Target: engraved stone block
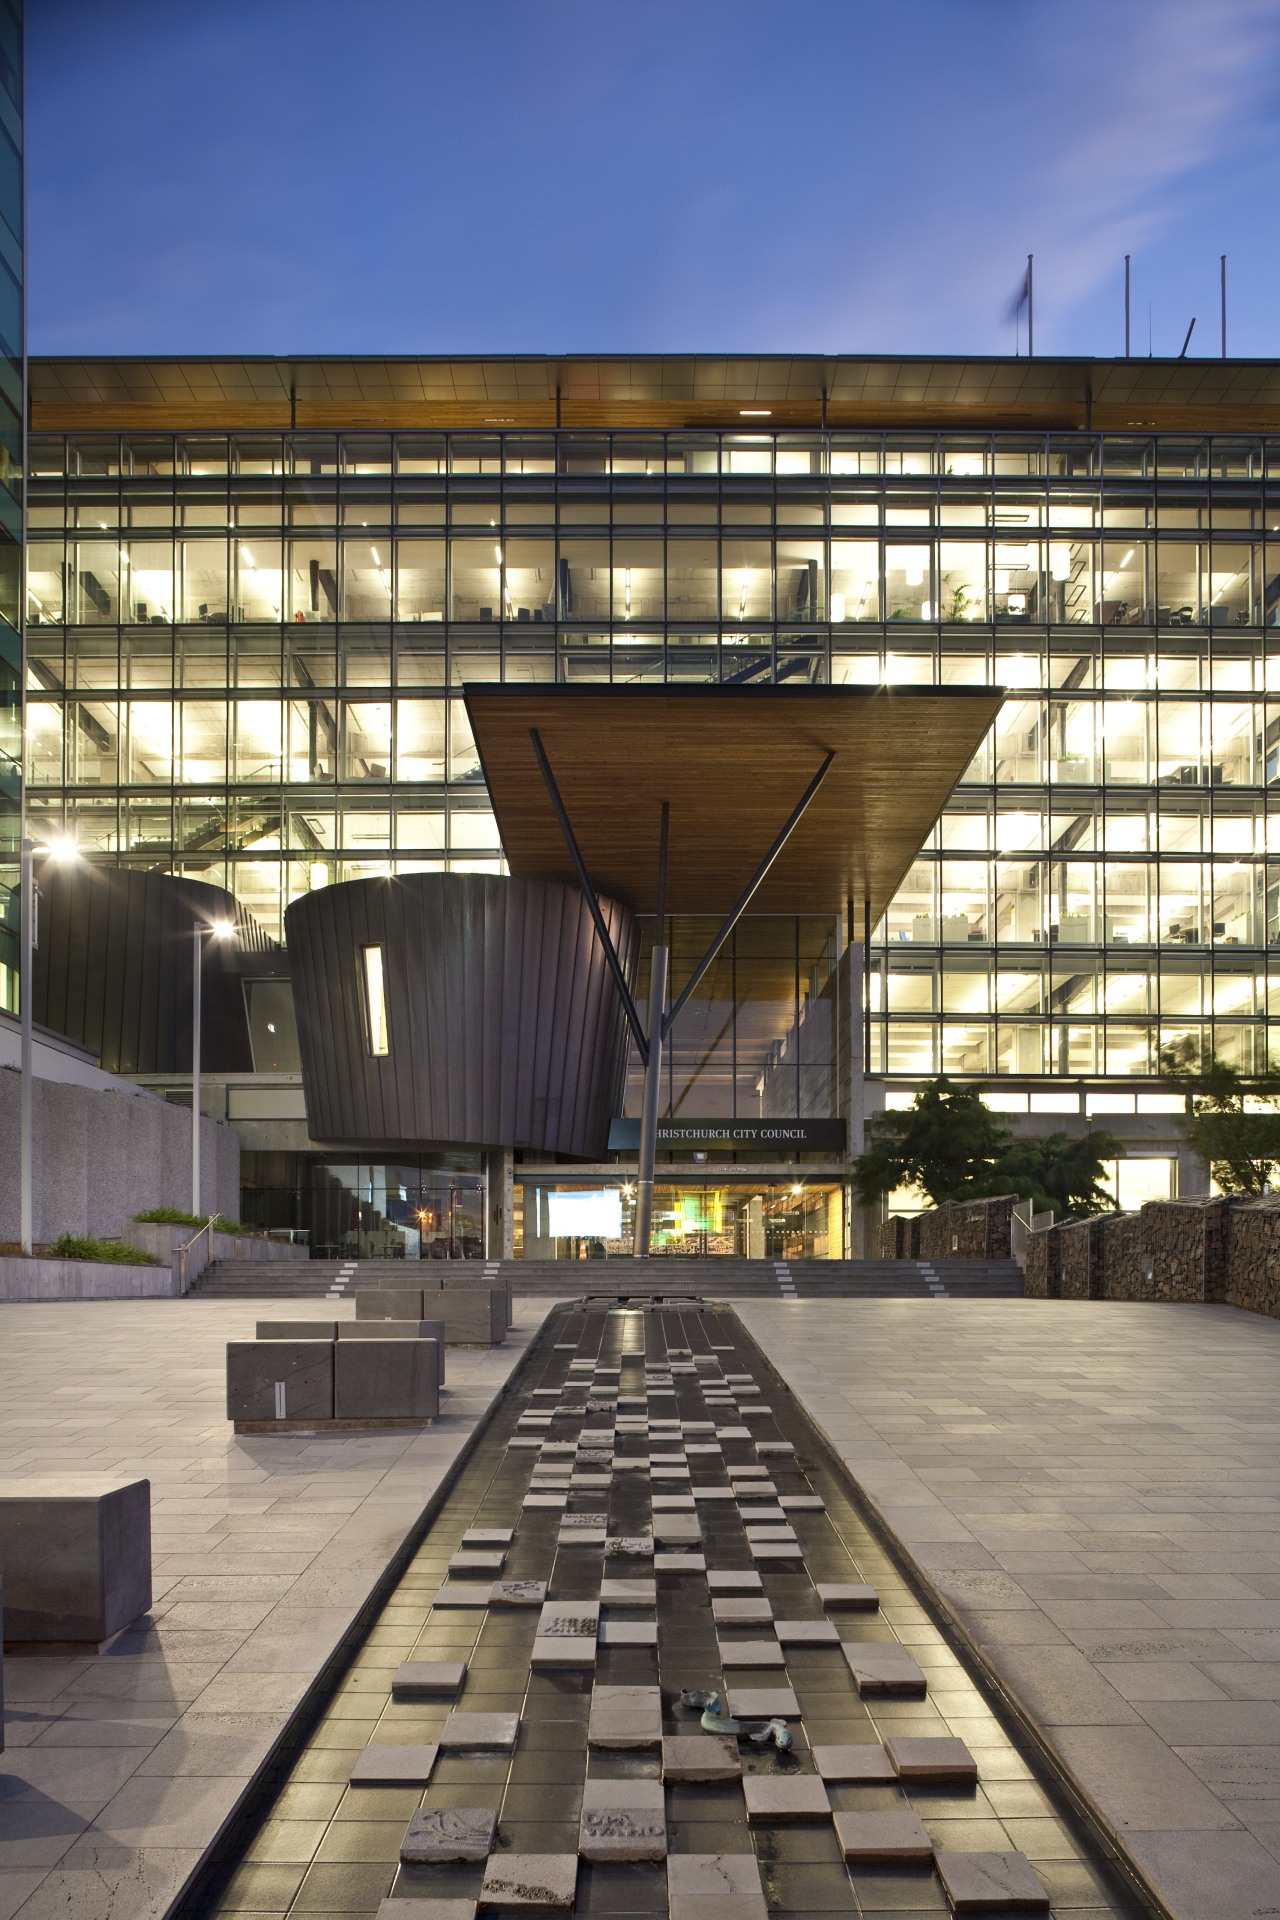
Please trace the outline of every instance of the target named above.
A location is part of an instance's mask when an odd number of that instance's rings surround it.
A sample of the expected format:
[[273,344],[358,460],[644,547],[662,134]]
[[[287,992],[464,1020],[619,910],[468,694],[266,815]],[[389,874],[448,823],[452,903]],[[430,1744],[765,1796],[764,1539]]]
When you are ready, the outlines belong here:
[[496,1812],[483,1808],[420,1808],[412,1814],[401,1845],[400,1858],[407,1864],[436,1864],[487,1860],[492,1848],[496,1825]]
[[579,1855],[590,1862],[651,1862],[666,1859],[667,1843],[663,1786],[661,1780],[635,1779],[589,1780],[584,1789],[579,1838]]
[[528,1912],[571,1911],[575,1902],[578,1860],[575,1854],[523,1854],[507,1853],[492,1855],[488,1861],[478,1903],[479,1911]]

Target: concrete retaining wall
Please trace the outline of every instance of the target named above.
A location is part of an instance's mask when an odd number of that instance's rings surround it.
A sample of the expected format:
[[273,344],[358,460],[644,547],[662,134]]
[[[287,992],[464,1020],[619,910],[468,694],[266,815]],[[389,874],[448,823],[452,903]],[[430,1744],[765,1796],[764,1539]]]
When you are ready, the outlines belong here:
[[177,1294],[177,1280],[169,1268],[88,1261],[0,1256],[0,1301],[59,1301],[173,1297]]
[[[203,1233],[188,1225],[130,1220],[118,1237],[126,1244],[135,1247],[168,1264],[182,1291],[182,1280],[187,1288],[215,1260],[253,1261],[308,1261],[309,1248],[255,1235],[239,1235],[221,1232]],[[195,1242],[195,1250],[184,1263],[181,1258],[182,1247]]]
[[[100,1088],[36,1078],[33,1083],[34,1238],[48,1244],[64,1233],[121,1238],[135,1213],[157,1206],[191,1207],[191,1111],[120,1080]],[[202,1120],[202,1203],[208,1212],[239,1216],[240,1141],[234,1129],[206,1118]],[[20,1073],[0,1066],[0,1164],[7,1172],[0,1184],[0,1242],[18,1242],[20,1235],[20,1199],[17,1176],[20,1154]]]

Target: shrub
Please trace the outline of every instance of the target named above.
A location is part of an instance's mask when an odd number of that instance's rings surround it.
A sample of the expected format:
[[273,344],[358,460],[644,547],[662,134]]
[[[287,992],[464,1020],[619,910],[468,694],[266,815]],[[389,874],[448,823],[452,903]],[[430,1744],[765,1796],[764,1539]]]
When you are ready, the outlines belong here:
[[133,1220],[138,1223],[158,1223],[190,1226],[194,1228],[199,1228],[205,1226],[205,1219],[178,1208],[162,1206],[156,1206],[134,1214]]
[[63,1233],[49,1250],[55,1257],[125,1264],[142,1264],[161,1265],[162,1263],[148,1254],[115,1240],[102,1239],[92,1236]]

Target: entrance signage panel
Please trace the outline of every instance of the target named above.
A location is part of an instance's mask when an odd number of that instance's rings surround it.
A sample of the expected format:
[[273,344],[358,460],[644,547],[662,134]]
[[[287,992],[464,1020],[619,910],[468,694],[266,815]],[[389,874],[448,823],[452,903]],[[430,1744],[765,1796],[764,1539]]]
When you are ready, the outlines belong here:
[[[839,1118],[745,1120],[719,1119],[658,1120],[657,1143],[659,1150],[788,1151],[844,1156],[847,1142],[846,1122]],[[618,1117],[611,1120],[608,1144],[612,1152],[636,1152],[639,1142],[639,1119]]]

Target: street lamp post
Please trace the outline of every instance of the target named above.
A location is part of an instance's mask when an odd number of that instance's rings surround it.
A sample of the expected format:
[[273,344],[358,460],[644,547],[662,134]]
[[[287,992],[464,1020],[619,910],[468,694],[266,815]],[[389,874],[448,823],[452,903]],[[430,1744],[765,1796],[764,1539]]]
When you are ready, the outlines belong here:
[[232,937],[236,929],[231,923],[221,920],[206,926],[197,919],[193,926],[192,1062],[192,1126],[191,1149],[192,1189],[191,1210],[194,1216],[203,1217],[201,1203],[201,1150],[200,1127],[202,1009],[202,968],[204,935],[209,934],[220,940]]
[[34,1046],[33,1031],[34,955],[38,941],[38,932],[34,873],[35,853],[42,852],[59,861],[77,858],[75,844],[69,840],[38,847],[30,838],[22,838],[20,850],[20,1153],[20,1241],[22,1254],[30,1255],[33,1250],[33,1066]]

